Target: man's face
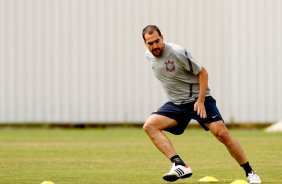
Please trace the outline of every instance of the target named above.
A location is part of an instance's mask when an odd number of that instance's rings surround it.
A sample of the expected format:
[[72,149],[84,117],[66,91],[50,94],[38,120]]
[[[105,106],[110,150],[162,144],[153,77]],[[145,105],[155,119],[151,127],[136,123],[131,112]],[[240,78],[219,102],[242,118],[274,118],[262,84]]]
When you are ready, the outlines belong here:
[[162,56],[164,51],[163,36],[160,36],[157,31],[155,31],[151,34],[145,33],[144,38],[145,36],[145,44],[151,53],[156,57],[160,57]]

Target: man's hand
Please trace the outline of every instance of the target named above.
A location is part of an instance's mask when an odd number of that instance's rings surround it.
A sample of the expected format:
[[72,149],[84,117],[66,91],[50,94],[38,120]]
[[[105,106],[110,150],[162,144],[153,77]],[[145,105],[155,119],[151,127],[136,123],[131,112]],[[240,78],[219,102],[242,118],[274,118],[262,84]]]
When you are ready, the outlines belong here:
[[204,104],[204,102],[199,100],[197,100],[194,105],[194,111],[197,111],[197,113],[200,117],[201,118],[205,119],[206,118],[207,118],[206,110]]

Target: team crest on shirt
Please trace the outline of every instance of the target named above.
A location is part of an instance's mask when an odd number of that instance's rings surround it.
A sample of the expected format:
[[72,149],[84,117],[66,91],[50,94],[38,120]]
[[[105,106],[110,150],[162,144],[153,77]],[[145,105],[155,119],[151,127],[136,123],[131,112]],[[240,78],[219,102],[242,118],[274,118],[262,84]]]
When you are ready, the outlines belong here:
[[171,61],[169,60],[165,62],[166,66],[166,70],[167,72],[171,72],[175,71],[175,68],[174,61]]

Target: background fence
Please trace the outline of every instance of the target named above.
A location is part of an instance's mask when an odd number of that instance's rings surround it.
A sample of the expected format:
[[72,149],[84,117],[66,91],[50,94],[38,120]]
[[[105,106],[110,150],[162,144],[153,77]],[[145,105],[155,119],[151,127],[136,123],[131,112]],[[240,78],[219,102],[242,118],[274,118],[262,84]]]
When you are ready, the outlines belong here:
[[278,0],[176,0],[28,0],[0,0],[0,122],[132,122],[142,122],[154,110],[167,100],[159,83],[153,76],[150,65],[144,58],[145,47],[141,35],[142,28],[149,24],[157,24],[163,32],[166,41],[178,43],[188,49],[198,61],[206,67],[209,73],[209,85],[221,111],[226,121],[247,122],[273,122],[282,118],[282,51],[282,1]]

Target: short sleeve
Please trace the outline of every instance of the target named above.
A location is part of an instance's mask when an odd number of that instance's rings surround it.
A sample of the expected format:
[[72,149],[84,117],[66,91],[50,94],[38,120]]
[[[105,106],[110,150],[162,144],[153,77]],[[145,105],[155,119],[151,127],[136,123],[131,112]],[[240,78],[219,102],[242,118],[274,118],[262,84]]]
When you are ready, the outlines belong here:
[[179,59],[185,69],[192,73],[196,75],[198,75],[198,74],[202,69],[202,65],[199,64],[186,49],[178,49],[175,53],[177,58]]

